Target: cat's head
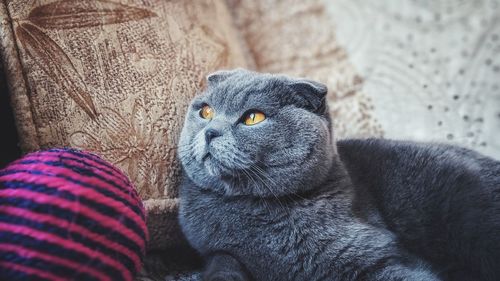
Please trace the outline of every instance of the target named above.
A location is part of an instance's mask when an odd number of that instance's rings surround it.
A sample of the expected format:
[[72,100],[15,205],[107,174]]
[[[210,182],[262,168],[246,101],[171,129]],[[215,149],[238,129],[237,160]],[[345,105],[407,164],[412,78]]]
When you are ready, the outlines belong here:
[[186,174],[198,187],[212,190],[228,196],[239,195],[249,195],[266,197],[279,196],[306,191],[324,178],[331,166],[331,160],[335,150],[332,139],[331,126],[325,97],[327,90],[325,85],[309,80],[292,78],[281,75],[263,74],[241,69],[215,72],[207,77],[208,85],[206,91],[193,99],[187,113],[179,144],[178,154]]

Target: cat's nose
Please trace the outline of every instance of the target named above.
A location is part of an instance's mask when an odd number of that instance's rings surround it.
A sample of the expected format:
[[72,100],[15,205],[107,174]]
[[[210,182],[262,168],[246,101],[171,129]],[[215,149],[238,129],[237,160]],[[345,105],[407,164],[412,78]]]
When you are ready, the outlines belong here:
[[217,130],[212,128],[208,128],[205,132],[205,137],[207,145],[211,140],[216,137],[221,136],[221,135],[220,131]]

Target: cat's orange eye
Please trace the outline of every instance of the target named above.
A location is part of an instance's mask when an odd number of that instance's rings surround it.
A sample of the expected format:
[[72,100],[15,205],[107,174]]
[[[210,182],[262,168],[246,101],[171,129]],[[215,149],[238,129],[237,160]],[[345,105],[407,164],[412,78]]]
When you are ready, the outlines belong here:
[[261,112],[257,111],[256,111],[248,113],[245,117],[244,116],[243,123],[248,126],[249,126],[257,124],[265,120],[266,118],[265,114]]
[[214,114],[214,110],[208,105],[204,105],[201,109],[200,111],[200,115],[202,118],[211,120],[213,118]]

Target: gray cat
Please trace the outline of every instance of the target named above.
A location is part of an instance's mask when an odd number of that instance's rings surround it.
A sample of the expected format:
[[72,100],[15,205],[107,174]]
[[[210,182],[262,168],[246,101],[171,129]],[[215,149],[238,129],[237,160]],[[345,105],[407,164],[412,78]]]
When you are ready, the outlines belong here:
[[186,176],[181,187],[180,222],[189,243],[206,259],[205,280],[500,280],[500,163],[469,150],[445,145],[383,140],[344,140],[335,143],[325,98],[327,87],[313,81],[238,69],[218,72],[209,76],[207,90],[194,99],[187,113],[178,152]]

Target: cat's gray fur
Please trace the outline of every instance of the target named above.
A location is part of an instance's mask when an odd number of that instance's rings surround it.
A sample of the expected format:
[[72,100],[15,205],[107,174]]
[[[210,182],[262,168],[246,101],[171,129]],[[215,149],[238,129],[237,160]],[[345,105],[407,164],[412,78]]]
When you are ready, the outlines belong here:
[[[189,108],[180,140],[179,155],[186,176],[181,188],[180,221],[183,230],[190,243],[207,260],[204,280],[495,280],[500,280],[500,163],[466,149],[449,146],[385,140],[346,140],[335,143],[325,100],[327,89],[320,83],[278,75],[263,74],[239,69],[214,73],[208,77],[208,87],[204,93],[196,97]],[[267,120],[253,126],[241,124],[241,116],[250,109],[258,109],[266,114]],[[215,118],[209,121],[200,117],[199,110],[206,103],[215,109]],[[216,137],[206,138],[206,130],[217,131]]]

